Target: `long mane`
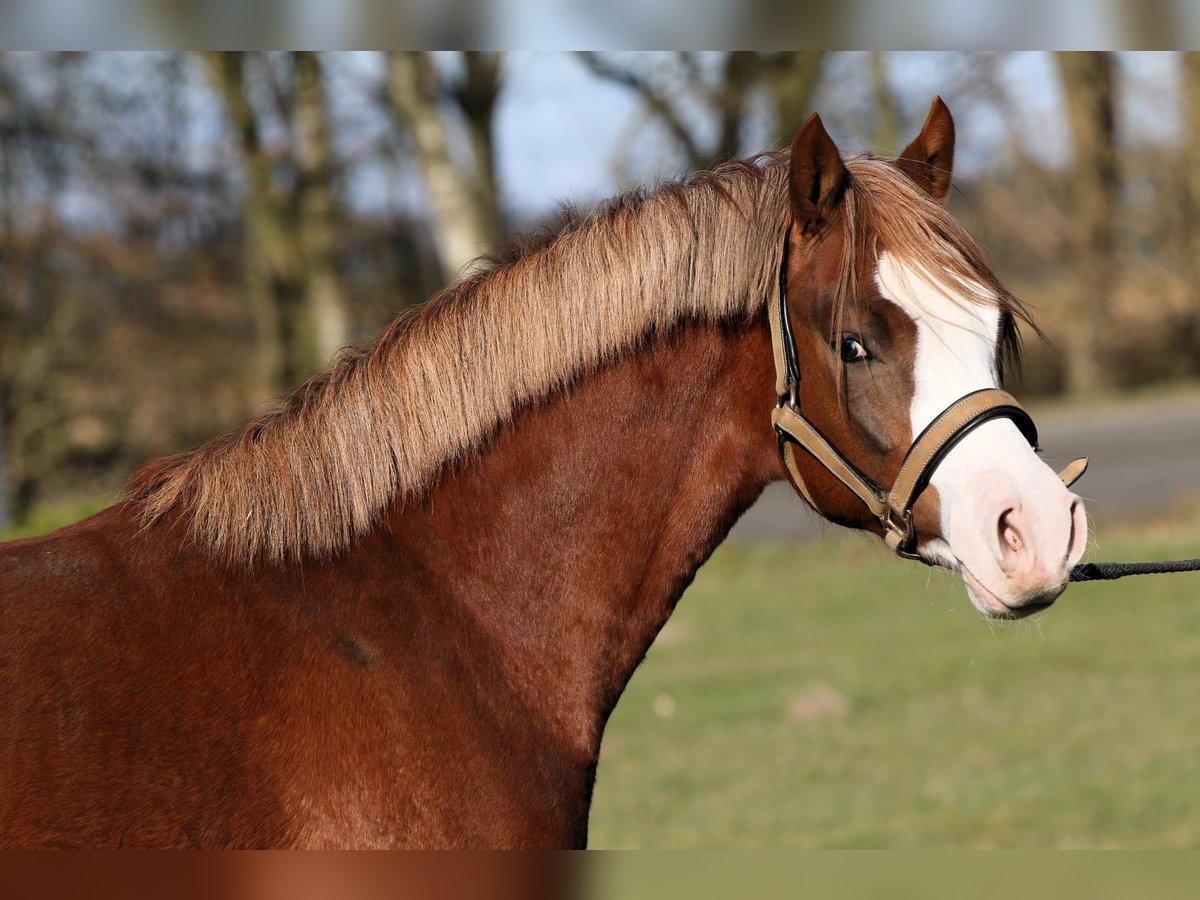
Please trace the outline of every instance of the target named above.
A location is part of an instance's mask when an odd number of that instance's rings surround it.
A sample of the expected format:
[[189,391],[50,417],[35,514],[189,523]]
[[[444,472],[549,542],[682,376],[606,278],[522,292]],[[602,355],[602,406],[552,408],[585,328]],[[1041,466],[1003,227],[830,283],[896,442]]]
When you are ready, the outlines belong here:
[[[230,560],[289,559],[334,553],[371,528],[388,504],[429,491],[445,468],[511,421],[517,409],[542,400],[638,345],[648,335],[690,319],[718,321],[757,313],[775,289],[788,222],[788,156],[776,153],[725,164],[646,194],[626,194],[591,216],[569,222],[555,237],[527,247],[399,317],[372,342],[349,350],[326,372],[314,377],[286,398],[277,410],[196,449],[152,464],[133,476],[127,494],[150,524],[177,510],[197,541]],[[1005,314],[1001,344],[1013,355],[1018,348],[1014,318],[1027,319],[1021,306],[1001,285],[978,247],[954,217],[885,160],[859,155],[846,160],[850,176],[843,219],[845,253],[837,295],[839,308],[854,300],[856,263],[889,248],[956,288],[972,284],[984,291],[950,291],[961,300],[998,304]]]
[[126,492],[148,524],[177,511],[197,541],[229,560],[290,559],[337,552],[371,527],[389,503],[427,491],[447,466],[510,421],[517,409],[545,398],[638,344],[649,334],[689,319],[721,320],[754,312],[774,288],[787,221],[787,157],[768,153],[752,160],[731,162],[649,193],[625,195],[590,217],[570,223],[559,235],[450,287],[420,307],[401,315],[371,343],[346,351],[331,368],[298,388],[274,411],[190,452],[154,462],[134,476]]

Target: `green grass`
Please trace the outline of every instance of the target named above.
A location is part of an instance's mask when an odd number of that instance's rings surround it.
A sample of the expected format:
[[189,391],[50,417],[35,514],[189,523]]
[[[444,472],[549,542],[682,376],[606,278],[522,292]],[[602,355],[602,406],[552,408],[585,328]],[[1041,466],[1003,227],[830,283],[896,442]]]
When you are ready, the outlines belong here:
[[[845,536],[807,545],[724,545],[702,571],[624,695],[605,735],[591,823],[592,847],[740,847],[905,848],[916,847],[1200,847],[1200,573],[1074,586],[1047,614],[1021,623],[990,625],[971,608],[961,584],[947,574],[896,561],[859,537]],[[1126,559],[1200,555],[1200,519],[1129,530],[1105,540],[1095,557]]]

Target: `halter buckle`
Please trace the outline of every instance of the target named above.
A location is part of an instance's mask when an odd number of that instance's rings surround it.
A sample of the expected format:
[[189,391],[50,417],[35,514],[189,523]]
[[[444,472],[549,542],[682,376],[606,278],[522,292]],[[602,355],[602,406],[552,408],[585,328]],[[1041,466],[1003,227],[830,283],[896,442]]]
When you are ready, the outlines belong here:
[[777,395],[776,409],[781,409],[785,407],[789,407],[794,410],[799,411],[798,398],[798,385],[794,383],[789,383],[787,393]]
[[911,510],[905,510],[900,521],[896,520],[894,512],[889,506],[884,513],[878,517],[884,532],[884,539],[888,546],[900,557],[912,560],[921,560],[920,556],[912,551],[912,544],[915,538],[915,530],[913,526]]

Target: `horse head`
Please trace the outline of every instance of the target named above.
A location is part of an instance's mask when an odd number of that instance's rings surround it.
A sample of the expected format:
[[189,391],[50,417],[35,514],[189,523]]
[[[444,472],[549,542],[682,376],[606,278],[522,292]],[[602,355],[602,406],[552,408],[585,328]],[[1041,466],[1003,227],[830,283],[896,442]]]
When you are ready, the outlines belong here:
[[[974,606],[992,618],[1016,618],[1046,607],[1066,588],[1070,571],[1086,549],[1087,523],[1082,501],[1037,457],[1032,420],[1000,389],[1005,361],[1019,352],[1016,322],[1025,317],[1023,307],[1001,284],[974,242],[946,208],[954,151],[954,123],[947,107],[937,98],[922,131],[897,160],[842,156],[816,115],[799,130],[792,146],[789,177],[791,223],[781,279],[781,323],[775,330],[780,372],[781,441],[795,484],[823,516],[840,524],[877,532],[898,552],[960,573]],[[909,488],[900,502],[893,497],[901,481]],[[804,450],[784,446],[803,429],[797,442]]]

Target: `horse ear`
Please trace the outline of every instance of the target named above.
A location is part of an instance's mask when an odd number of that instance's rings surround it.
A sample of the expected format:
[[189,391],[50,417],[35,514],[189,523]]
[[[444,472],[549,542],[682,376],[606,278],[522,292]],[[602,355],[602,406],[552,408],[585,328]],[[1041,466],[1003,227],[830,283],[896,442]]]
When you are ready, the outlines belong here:
[[828,134],[819,115],[814,113],[795,135],[791,151],[789,186],[793,219],[800,227],[802,234],[811,234],[820,229],[828,220],[842,198],[848,174],[838,149]]
[[920,133],[896,161],[896,165],[914,182],[939,203],[944,202],[949,192],[953,166],[955,139],[955,125],[949,109],[939,96],[934,98],[929,114]]

